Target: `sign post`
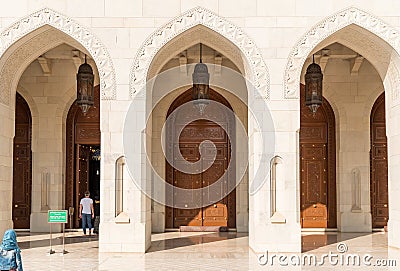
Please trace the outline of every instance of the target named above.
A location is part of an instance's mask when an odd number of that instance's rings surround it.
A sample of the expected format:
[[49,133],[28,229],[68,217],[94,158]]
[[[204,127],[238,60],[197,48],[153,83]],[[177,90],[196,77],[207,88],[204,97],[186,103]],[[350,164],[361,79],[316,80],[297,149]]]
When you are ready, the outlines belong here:
[[55,223],[61,223],[62,225],[63,239],[63,249],[62,254],[64,254],[68,253],[65,249],[65,225],[68,221],[68,211],[66,210],[49,210],[48,213],[48,222],[50,225],[50,249],[49,254],[54,254],[55,252],[52,248],[52,224]]

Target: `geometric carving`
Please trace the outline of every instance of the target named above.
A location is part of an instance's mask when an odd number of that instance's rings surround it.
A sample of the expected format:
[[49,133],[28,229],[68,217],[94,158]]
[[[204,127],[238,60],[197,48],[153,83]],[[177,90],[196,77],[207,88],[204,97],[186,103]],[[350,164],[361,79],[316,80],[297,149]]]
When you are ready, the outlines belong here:
[[92,144],[95,142],[100,143],[100,136],[101,136],[99,124],[93,124],[95,125],[89,124],[82,124],[78,123],[77,125],[76,123],[75,138],[75,143],[84,144]]
[[324,143],[327,142],[326,125],[325,123],[317,123],[310,125],[306,123],[304,123],[301,127],[300,139],[304,142]]
[[256,88],[262,97],[269,98],[269,86],[270,82],[268,69],[263,59],[261,54],[253,41],[239,28],[225,19],[206,9],[200,7],[196,7],[171,20],[171,21],[155,31],[142,45],[136,55],[130,73],[130,93],[132,98],[136,94],[143,88],[146,83],[147,76],[149,68],[154,57],[161,48],[174,38],[185,31],[197,25],[202,25],[218,33],[233,43],[237,47],[238,47],[246,58],[252,73],[252,78],[247,78]]
[[[357,25],[371,32],[388,43],[400,54],[400,31],[395,28],[388,25],[376,17],[366,12],[354,7],[351,7],[328,17],[316,25],[301,38],[293,48],[289,56],[284,77],[284,97],[288,99],[298,99],[299,95],[300,77],[302,69],[306,59],[312,51],[318,44],[337,31],[352,24]],[[393,78],[399,78],[397,76]]]
[[182,131],[180,135],[180,140],[191,139],[189,140],[205,138],[214,139],[225,139],[225,133],[223,129],[222,130],[220,126],[208,126],[204,127],[197,125],[187,125]]
[[[101,91],[101,99],[116,99],[116,89],[115,74],[112,61],[106,48],[89,30],[68,17],[60,14],[48,8],[44,8],[23,18],[0,33],[0,57],[11,45],[24,36],[41,27],[47,25],[51,26],[65,33],[80,43],[90,54],[93,58],[99,72]],[[0,102],[9,106],[10,89],[7,88],[2,90],[8,92],[1,96],[5,97]]]

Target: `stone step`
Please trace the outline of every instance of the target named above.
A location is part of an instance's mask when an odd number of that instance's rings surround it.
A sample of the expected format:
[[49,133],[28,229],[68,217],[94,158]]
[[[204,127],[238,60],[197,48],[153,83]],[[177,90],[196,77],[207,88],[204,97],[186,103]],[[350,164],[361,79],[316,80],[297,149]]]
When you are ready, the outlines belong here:
[[222,226],[180,226],[179,229],[180,232],[226,232],[228,231],[228,227]]

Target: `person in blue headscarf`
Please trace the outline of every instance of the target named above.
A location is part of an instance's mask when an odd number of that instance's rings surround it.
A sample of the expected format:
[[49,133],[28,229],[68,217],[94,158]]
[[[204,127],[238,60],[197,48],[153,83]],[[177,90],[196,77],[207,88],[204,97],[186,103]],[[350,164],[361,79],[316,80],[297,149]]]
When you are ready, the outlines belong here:
[[5,232],[0,248],[0,270],[23,271],[20,249],[17,244],[16,234],[14,230],[10,229]]

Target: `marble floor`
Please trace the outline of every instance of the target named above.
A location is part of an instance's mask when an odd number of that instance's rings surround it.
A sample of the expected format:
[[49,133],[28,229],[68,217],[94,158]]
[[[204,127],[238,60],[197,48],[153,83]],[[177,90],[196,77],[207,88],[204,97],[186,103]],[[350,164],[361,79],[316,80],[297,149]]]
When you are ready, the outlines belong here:
[[[325,233],[311,232],[303,233],[303,254],[297,254],[290,253],[284,254],[280,253],[274,256],[273,252],[257,254],[248,248],[248,235],[244,234],[231,232],[226,233],[172,232],[152,235],[152,246],[146,254],[138,253],[98,253],[98,240],[96,236],[90,237],[82,236],[82,232],[70,232],[66,234],[66,243],[65,248],[68,253],[62,255],[62,239],[60,234],[53,235],[53,249],[57,252],[49,256],[49,235],[18,232],[18,243],[22,250],[24,270],[50,270],[54,271],[63,270],[83,271],[94,270],[100,271],[111,270],[321,270],[393,270],[400,270],[400,249],[387,248],[387,233],[383,232],[371,233]],[[346,255],[357,254],[361,258],[360,266],[354,266],[349,256],[350,266],[346,265]],[[326,256],[324,266],[319,266],[324,255],[329,253],[338,255],[336,260],[332,258],[330,263]],[[378,267],[376,263],[396,264],[396,267]],[[295,265],[299,259],[302,263],[304,257],[305,265]],[[310,258],[316,259],[316,261],[308,264]],[[367,267],[363,262],[372,264]],[[367,261],[362,259],[367,256]],[[342,258],[343,264],[339,263]],[[394,261],[385,261],[389,259]]]

